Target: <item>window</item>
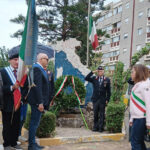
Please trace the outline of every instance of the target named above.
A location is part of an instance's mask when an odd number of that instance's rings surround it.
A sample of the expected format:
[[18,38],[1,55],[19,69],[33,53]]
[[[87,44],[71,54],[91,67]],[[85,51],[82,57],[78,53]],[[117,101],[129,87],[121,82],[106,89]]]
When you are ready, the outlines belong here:
[[150,33],[150,26],[148,26],[147,29],[147,33]]
[[107,39],[106,41],[105,39],[105,43],[106,45],[110,44],[110,39]]
[[122,6],[119,6],[118,9],[118,13],[122,12]]
[[114,8],[113,13],[115,16],[118,12],[118,8]]
[[148,14],[147,14],[149,18],[150,16],[150,7],[148,10]]
[[117,28],[120,28],[121,26],[121,22],[117,22]]
[[101,16],[98,20],[98,22],[102,22],[104,20],[104,16]]
[[126,18],[125,21],[126,24],[128,24],[129,20],[129,18]]
[[102,31],[111,31],[112,29],[112,25],[111,25],[109,26],[108,26],[102,29]]
[[138,16],[140,19],[143,15],[143,12],[139,12]]
[[123,50],[123,53],[127,52],[127,49],[125,47]]
[[129,2],[125,4],[125,8],[128,9],[129,7]]
[[141,45],[137,45],[136,48],[137,51],[140,51],[141,49]]
[[111,57],[118,56],[120,52],[118,51],[112,51],[114,52],[105,53],[103,54],[103,58],[107,58]]
[[113,30],[112,29],[112,25],[111,25],[107,27],[107,31]]
[[139,0],[139,2],[143,2],[145,0]]
[[108,17],[111,17],[112,16],[112,12],[109,12],[108,15]]
[[113,38],[112,39],[113,44],[114,42],[118,42],[120,40],[120,36],[117,36]]
[[141,35],[143,31],[142,28],[139,28],[138,31],[138,35]]
[[124,39],[127,39],[128,37],[128,33],[125,33],[124,35]]

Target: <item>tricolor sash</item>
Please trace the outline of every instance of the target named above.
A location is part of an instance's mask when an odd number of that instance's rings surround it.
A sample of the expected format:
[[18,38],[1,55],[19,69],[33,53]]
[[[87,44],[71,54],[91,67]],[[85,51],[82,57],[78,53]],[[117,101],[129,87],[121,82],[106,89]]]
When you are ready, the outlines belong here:
[[10,66],[6,67],[5,68],[5,69],[13,84],[17,83],[16,82],[16,79],[12,70],[10,67]]
[[136,96],[134,92],[132,91],[131,93],[131,97],[130,97],[133,103],[138,109],[144,113],[145,116],[146,114],[146,109],[145,102],[137,96]]

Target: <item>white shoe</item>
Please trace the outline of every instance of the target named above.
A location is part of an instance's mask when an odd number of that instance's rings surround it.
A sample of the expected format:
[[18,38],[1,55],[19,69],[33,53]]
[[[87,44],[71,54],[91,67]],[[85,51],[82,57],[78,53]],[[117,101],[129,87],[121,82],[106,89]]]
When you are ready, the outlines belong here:
[[20,145],[17,145],[12,147],[11,146],[11,150],[23,150],[21,146]]
[[19,136],[19,138],[18,138],[20,142],[27,142],[28,141],[27,138],[23,137],[24,136]]
[[17,141],[17,145],[21,145],[21,142],[19,141]]

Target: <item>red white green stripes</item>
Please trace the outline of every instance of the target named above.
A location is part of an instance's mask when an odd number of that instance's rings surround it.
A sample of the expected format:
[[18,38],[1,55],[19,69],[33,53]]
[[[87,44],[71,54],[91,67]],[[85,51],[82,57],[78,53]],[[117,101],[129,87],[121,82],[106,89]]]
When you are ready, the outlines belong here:
[[53,104],[53,102],[56,96],[59,95],[59,94],[62,90],[64,86],[66,81],[67,81],[68,77],[66,76],[60,86],[58,90],[52,100],[50,106],[54,105]]
[[89,19],[89,39],[91,40],[92,46],[94,50],[98,47],[99,43],[98,44],[98,39],[96,31],[95,23],[92,18],[92,16],[90,16]]
[[145,114],[146,113],[146,109],[145,102],[135,95],[136,94],[132,91],[131,95],[131,99],[134,105],[141,111]]
[[74,78],[72,75],[72,82],[75,93],[77,97],[78,103],[81,104],[81,100],[78,94],[75,89],[75,85]]

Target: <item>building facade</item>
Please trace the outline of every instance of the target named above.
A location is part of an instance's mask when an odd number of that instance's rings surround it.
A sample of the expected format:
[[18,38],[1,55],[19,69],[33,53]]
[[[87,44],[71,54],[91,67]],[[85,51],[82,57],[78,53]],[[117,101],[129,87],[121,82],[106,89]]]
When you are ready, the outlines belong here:
[[[103,63],[106,67],[106,69],[113,71],[115,67],[114,66],[117,61],[122,61],[124,64],[125,70],[129,68],[130,64],[131,56],[134,56],[133,55],[144,47],[146,43],[150,43],[150,0],[120,0],[119,2],[115,3],[111,3],[107,5],[109,9],[101,12],[101,17],[97,20],[96,24],[96,28],[98,29],[102,29],[102,31],[106,31],[110,36],[110,38],[107,38],[101,37],[101,40],[104,40],[104,43],[99,50],[103,53],[103,58],[102,56]],[[142,63],[146,63],[146,64],[150,62],[150,55],[148,55],[143,57],[140,61]]]

